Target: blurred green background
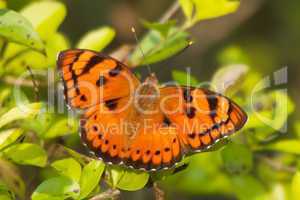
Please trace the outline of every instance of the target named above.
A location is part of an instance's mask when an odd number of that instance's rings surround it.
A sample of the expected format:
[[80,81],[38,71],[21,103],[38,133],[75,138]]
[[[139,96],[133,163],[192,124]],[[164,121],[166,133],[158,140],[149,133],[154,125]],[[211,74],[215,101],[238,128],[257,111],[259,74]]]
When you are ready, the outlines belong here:
[[[164,191],[167,199],[279,199],[300,199],[298,185],[300,188],[299,161],[300,150],[299,91],[300,80],[298,77],[300,61],[300,1],[292,0],[285,1],[277,0],[242,0],[239,9],[234,13],[221,17],[200,22],[188,29],[190,39],[195,43],[180,54],[162,61],[151,64],[151,68],[156,74],[161,82],[175,80],[181,82],[183,78],[178,74],[183,73],[189,66],[196,83],[217,80],[216,75],[223,68],[232,64],[245,64],[248,68],[248,74],[236,83],[237,89],[227,94],[244,107],[250,117],[248,126],[232,139],[232,143],[216,151],[198,154],[190,157],[187,169],[160,180],[159,184]],[[141,19],[153,22],[158,21],[174,2],[173,0],[116,0],[112,1],[98,0],[70,0],[61,1],[66,5],[67,14],[65,19],[58,29],[68,40],[69,46],[73,46],[89,31],[98,27],[108,25],[116,30],[116,36],[112,43],[103,50],[108,54],[124,44],[137,44],[130,27],[135,27],[138,36],[141,40],[148,31],[141,23]],[[254,86],[265,77],[270,77],[272,82],[265,95],[259,96],[254,106],[258,111],[273,119],[280,129],[287,122],[287,129],[284,133],[269,127],[255,118],[249,99]],[[50,176],[46,170],[39,174],[37,179],[28,184],[25,179],[35,170],[27,166],[20,166],[27,189],[25,196],[29,197],[40,182]],[[120,199],[154,199],[152,188],[147,186],[142,189],[134,192],[122,191]],[[50,142],[63,144],[73,149],[86,153],[76,133]],[[287,66],[288,79],[286,83],[278,85],[273,84],[274,72]],[[19,11],[33,0],[7,0],[7,8]],[[281,107],[276,104],[274,96],[277,90],[284,90],[288,90],[288,102]],[[40,127],[25,122],[18,125],[28,131],[36,130]],[[134,70],[144,78],[148,73],[146,67],[138,67]],[[176,19],[180,22],[185,20],[182,12],[178,11],[172,18]],[[289,117],[281,116],[282,112],[287,106]],[[41,142],[31,135],[26,139],[38,143]],[[11,105],[1,110],[0,114],[5,113]],[[42,92],[42,100],[47,98],[46,92]],[[42,126],[44,121],[37,122],[30,120],[33,124],[38,122]],[[30,103],[33,97],[28,94]]]

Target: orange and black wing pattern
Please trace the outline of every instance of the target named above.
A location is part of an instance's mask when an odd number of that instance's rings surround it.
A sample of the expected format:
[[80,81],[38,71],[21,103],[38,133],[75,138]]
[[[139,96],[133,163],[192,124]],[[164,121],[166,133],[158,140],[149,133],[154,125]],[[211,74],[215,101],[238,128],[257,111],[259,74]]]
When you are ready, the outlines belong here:
[[178,134],[182,145],[186,153],[200,152],[207,149],[221,139],[226,137],[242,128],[247,120],[247,115],[237,104],[224,96],[206,89],[187,87],[167,86],[160,89],[162,101],[161,104],[162,109],[170,124],[175,124],[178,130]]
[[120,98],[132,95],[136,87],[140,82],[129,69],[129,68],[120,62],[110,57],[90,50],[76,49],[69,49],[71,50],[62,51],[58,56],[57,65],[63,79],[65,99],[72,108],[87,108],[101,102]]

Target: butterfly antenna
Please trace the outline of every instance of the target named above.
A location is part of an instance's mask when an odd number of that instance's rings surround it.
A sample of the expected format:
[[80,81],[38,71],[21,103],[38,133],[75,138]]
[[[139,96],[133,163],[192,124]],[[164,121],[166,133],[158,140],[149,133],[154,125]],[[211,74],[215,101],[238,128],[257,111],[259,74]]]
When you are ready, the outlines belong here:
[[[134,27],[132,27],[131,30],[133,34],[136,41],[138,47],[142,55],[144,60],[145,60],[145,55],[139,43],[139,41]],[[149,64],[146,64],[149,74],[152,74],[151,68]]]
[[39,88],[37,82],[36,83],[35,78],[31,69],[29,66],[26,66],[27,69],[31,77],[31,78],[33,85],[35,97],[35,101],[39,101],[39,97],[38,96],[39,92]]

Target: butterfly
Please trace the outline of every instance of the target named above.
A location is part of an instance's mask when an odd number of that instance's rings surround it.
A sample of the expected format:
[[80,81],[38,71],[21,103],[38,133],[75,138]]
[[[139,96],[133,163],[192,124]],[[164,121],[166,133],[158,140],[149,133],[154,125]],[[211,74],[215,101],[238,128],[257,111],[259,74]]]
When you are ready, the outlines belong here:
[[242,128],[247,120],[247,115],[236,103],[224,96],[207,89],[176,85],[159,85],[155,74],[150,74],[142,83],[125,64],[113,58],[91,50],[75,49],[69,49],[59,53],[57,63],[63,82],[65,99],[70,108],[81,110],[80,125],[80,134],[83,142],[95,156],[109,164],[118,164],[139,170],[153,171],[172,168],[178,164],[184,156],[206,150],[221,139],[226,137]]

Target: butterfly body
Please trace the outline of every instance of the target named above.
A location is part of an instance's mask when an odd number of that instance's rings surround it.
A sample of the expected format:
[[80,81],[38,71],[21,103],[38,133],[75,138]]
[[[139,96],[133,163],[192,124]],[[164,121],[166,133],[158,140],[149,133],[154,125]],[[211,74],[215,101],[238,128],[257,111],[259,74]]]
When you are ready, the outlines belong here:
[[81,138],[94,155],[110,164],[124,164],[135,169],[151,171],[162,169],[167,169],[176,165],[185,155],[205,150],[221,139],[228,136],[242,127],[246,121],[247,117],[240,107],[224,96],[205,89],[174,85],[170,86],[160,86],[156,77],[152,73],[142,84],[124,64],[110,57],[88,50],[75,49],[61,52],[57,63],[63,79],[66,101],[71,107],[84,110],[81,120]]

